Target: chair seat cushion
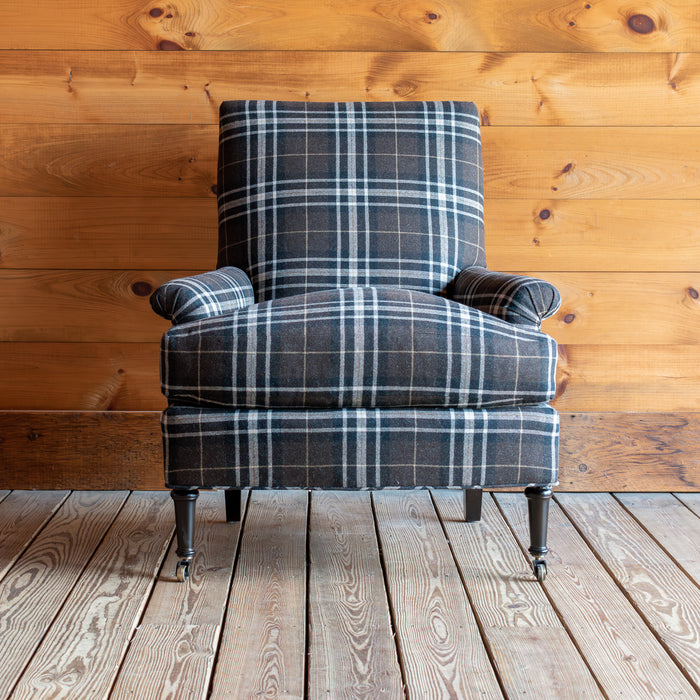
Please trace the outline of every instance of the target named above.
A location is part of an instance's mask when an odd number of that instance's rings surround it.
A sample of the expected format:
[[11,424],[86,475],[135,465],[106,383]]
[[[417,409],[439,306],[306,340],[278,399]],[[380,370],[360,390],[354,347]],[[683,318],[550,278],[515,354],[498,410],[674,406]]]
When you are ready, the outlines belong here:
[[256,304],[230,314],[176,326],[164,335],[162,359],[162,388],[171,405],[251,408],[289,407],[300,408],[450,407],[479,408],[543,403],[553,398],[555,388],[556,342],[537,330],[516,326],[459,303],[431,294],[393,287],[347,287],[293,296]]

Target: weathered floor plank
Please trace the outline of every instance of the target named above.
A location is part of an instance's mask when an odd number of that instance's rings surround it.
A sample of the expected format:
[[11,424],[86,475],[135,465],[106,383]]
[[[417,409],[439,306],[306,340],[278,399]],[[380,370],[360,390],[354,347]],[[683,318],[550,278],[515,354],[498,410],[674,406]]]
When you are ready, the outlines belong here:
[[173,543],[142,619],[129,648],[110,698],[115,699],[137,698],[144,700],[169,697],[207,698],[239,537],[240,523],[226,523],[223,492],[202,492],[198,499],[195,538],[196,555],[187,584],[180,584],[175,577],[177,541]]
[[60,609],[118,512],[128,494],[124,492],[74,492],[63,504],[0,584],[0,698],[8,696]]
[[309,664],[308,697],[312,699],[325,698],[349,699],[369,698],[404,699],[403,684],[393,637],[369,492],[312,492],[311,497],[309,540]]
[[408,693],[410,698],[501,698],[502,694],[453,559],[428,491],[380,491],[373,495],[389,593]]
[[[548,536],[550,572],[544,584],[546,591],[600,685],[609,697],[696,698],[697,694],[636,611],[556,503],[552,503]],[[496,499],[523,547],[529,546],[526,505],[519,494],[496,494]]]
[[139,492],[130,496],[43,641],[17,686],[12,698],[105,697],[113,682],[133,631],[138,621],[173,533],[174,525],[169,494],[164,492]]
[[[685,571],[700,585],[700,538],[698,534],[698,518],[687,506],[671,494],[661,493],[616,493],[615,496],[654,538]],[[688,502],[692,503],[692,498],[686,498]]]
[[529,562],[523,554],[491,496],[486,493],[483,498],[482,521],[473,523],[464,522],[461,493],[450,491],[435,491],[434,498],[477,618],[505,692],[509,698],[531,697],[578,700],[584,698],[603,698],[601,692],[541,587],[532,575]]
[[254,491],[250,498],[241,542],[239,559],[233,580],[217,665],[214,673],[212,698],[284,697],[290,699],[304,697],[306,642],[306,550],[308,493],[300,491]]
[[594,549],[614,578],[630,597],[638,611],[650,624],[655,633],[681,665],[696,691],[700,694],[700,589],[679,569],[675,563],[610,494],[559,494],[557,499],[569,518],[574,522],[590,547]]
[[66,491],[13,491],[2,501],[0,511],[0,580],[4,576],[37,534],[70,493]]
[[526,508],[523,493],[486,495],[481,523],[464,523],[459,492],[388,492],[374,494],[330,492],[253,492],[242,526],[225,522],[222,493],[203,492],[198,503],[197,554],[189,584],[175,583],[174,518],[169,493],[0,492],[0,532],[10,543],[0,586],[0,697],[11,697],[184,698],[233,697],[497,698],[674,697],[698,697],[698,589],[693,580],[700,557],[700,494],[601,494],[557,495],[550,514],[550,574],[543,586],[534,581],[527,557]]

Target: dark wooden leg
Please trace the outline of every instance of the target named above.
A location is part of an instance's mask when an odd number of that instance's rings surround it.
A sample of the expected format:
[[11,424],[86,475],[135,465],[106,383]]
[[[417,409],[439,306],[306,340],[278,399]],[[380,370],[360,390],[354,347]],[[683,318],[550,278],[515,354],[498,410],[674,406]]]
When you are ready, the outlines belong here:
[[185,581],[189,577],[190,567],[194,554],[195,507],[199,492],[195,489],[175,489],[170,492],[175,508],[176,532],[178,545],[176,553],[179,558],[176,571],[178,581]]
[[534,557],[533,568],[537,581],[543,581],[548,573],[545,558],[549,550],[547,546],[547,534],[549,505],[552,495],[551,487],[532,486],[525,489],[525,495],[528,501],[528,507],[530,539],[529,553]]
[[225,492],[226,522],[238,522],[241,518],[241,489],[228,489]]
[[481,520],[482,502],[482,488],[468,488],[464,490],[464,506],[465,522],[477,522]]

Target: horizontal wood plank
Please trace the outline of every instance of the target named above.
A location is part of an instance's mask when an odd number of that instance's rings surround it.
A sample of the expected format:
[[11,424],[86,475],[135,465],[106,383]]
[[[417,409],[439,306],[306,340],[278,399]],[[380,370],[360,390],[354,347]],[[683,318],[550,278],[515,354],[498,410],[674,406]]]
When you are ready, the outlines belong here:
[[[0,347],[0,380],[4,388],[0,400],[0,410],[43,411],[144,411],[163,410],[167,403],[161,393],[159,374],[160,343],[3,343]],[[560,345],[555,406],[561,411],[575,412],[588,411],[700,411],[700,373],[698,369],[699,345],[636,345],[631,343],[620,345]]]
[[560,484],[557,491],[658,491],[668,489],[679,491],[700,491],[700,413],[650,413],[602,412],[596,413],[561,413],[560,470]]
[[224,49],[255,50],[276,48],[293,49],[411,50],[624,51],[676,51],[699,50],[700,23],[692,0],[667,0],[662,4],[622,7],[616,2],[562,4],[556,0],[478,0],[443,0],[429,5],[413,2],[375,4],[372,0],[344,3],[311,4],[308,0],[268,0],[263,4],[238,6],[222,0],[212,0],[204,6],[191,0],[180,2],[175,10],[168,5],[142,4],[134,0],[120,0],[87,14],[79,0],[62,1],[60,9],[48,0],[36,0],[30,6],[12,5],[4,14],[6,31],[0,44],[2,48],[81,49],[220,50]]
[[484,123],[496,126],[617,126],[700,126],[700,55],[693,53],[527,53],[453,52],[345,52],[333,51],[253,52],[101,51],[97,52],[24,50],[0,51],[0,92],[6,97],[0,105],[0,124],[108,123],[157,124],[218,124],[218,103],[230,98],[332,101],[459,99],[476,102]]
[[116,489],[131,489],[152,490],[164,488],[162,441],[160,431],[160,412],[30,412],[10,411],[0,413],[0,460],[4,465],[3,484],[11,488],[46,489],[50,488],[111,490]]
[[38,342],[22,343],[3,343],[0,347],[0,380],[3,390],[0,400],[0,410],[54,410],[121,411],[164,410],[167,402],[161,393],[159,373],[160,353],[159,341],[148,343],[75,343],[69,342],[47,343]]
[[559,272],[576,271],[601,272],[695,272],[700,254],[700,200],[686,200],[681,203],[671,200],[576,199],[568,200],[512,200],[487,198],[485,202],[485,230],[488,267],[494,270],[513,271],[524,269]]
[[[14,297],[17,301],[0,309],[0,341],[29,342],[85,342],[138,343],[158,341],[169,324],[153,312],[148,302],[149,294],[161,284],[171,279],[199,272],[195,270],[146,271],[112,270],[0,270],[0,294],[6,298]],[[562,305],[558,312],[543,323],[543,329],[562,344],[607,345],[631,344],[660,345],[695,345],[700,339],[700,272],[666,273],[641,273],[545,272],[519,270],[552,282],[562,294]]]
[[[649,412],[670,411],[687,412],[700,410],[700,346],[696,345],[560,345],[557,372],[557,391],[553,404],[559,411],[614,411]],[[639,322],[643,327],[643,318]]]
[[[42,412],[0,411],[0,460],[5,466],[3,484],[10,488],[163,489],[162,452],[158,412]],[[656,491],[666,489],[678,491],[700,491],[700,413],[637,413],[615,412],[561,413],[560,469],[560,491]]]
[[[696,199],[700,198],[700,127],[558,127],[554,128],[493,126],[483,129],[485,192],[486,198],[527,199]],[[216,182],[217,127],[213,125],[16,124],[5,126],[0,137],[0,196],[103,196],[214,197],[212,188]]]
[[[195,269],[212,269],[216,263],[217,235],[216,202],[210,197],[176,199],[151,197],[0,197],[0,269],[122,269],[135,270],[180,269],[185,262]],[[700,200],[685,200],[681,208],[674,200],[527,200],[487,199],[485,206],[487,259],[490,269],[508,271],[523,269],[564,272],[568,271],[695,272],[700,254]],[[663,246],[659,240],[659,230],[664,230]]]

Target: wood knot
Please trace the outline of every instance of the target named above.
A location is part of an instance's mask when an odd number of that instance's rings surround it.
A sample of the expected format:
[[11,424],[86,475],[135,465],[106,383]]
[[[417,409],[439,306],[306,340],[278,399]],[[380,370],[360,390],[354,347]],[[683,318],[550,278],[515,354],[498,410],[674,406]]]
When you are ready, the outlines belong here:
[[587,465],[588,464],[582,463],[578,465],[578,469],[580,473],[584,473],[588,472],[589,469]]
[[215,184],[210,187],[211,192],[215,195],[218,195],[218,186],[219,185]]
[[160,17],[164,12],[161,8],[152,8],[149,13],[150,16],[154,18]]
[[433,12],[428,12],[427,11],[426,16],[429,22],[435,21],[439,19],[439,15],[437,13]]
[[42,435],[30,429],[27,435],[28,440],[33,442],[37,440],[42,437]]
[[175,42],[168,40],[161,40],[157,45],[158,50],[167,51],[176,51],[185,50],[184,48]]
[[396,95],[402,97],[406,97],[412,94],[416,91],[416,85],[410,81],[406,80],[407,81],[401,81],[395,85],[394,84],[393,90]]
[[551,214],[550,210],[545,208],[546,209],[542,209],[539,213],[539,218],[544,221],[550,218]]
[[564,323],[569,324],[571,324],[575,319],[575,314],[571,313],[569,313],[565,315],[563,319]]
[[137,296],[143,297],[148,296],[152,293],[153,289],[152,285],[148,282],[144,281],[136,281],[131,285],[131,289],[133,293]]
[[562,174],[565,174],[569,172],[573,169],[574,165],[574,164],[570,162],[565,165],[562,169]]
[[699,295],[698,291],[694,288],[690,286],[687,290],[687,294],[693,299],[698,299]]
[[640,34],[648,34],[654,31],[656,27],[653,19],[646,15],[642,14],[636,14],[629,17],[628,22],[629,28],[633,31]]

